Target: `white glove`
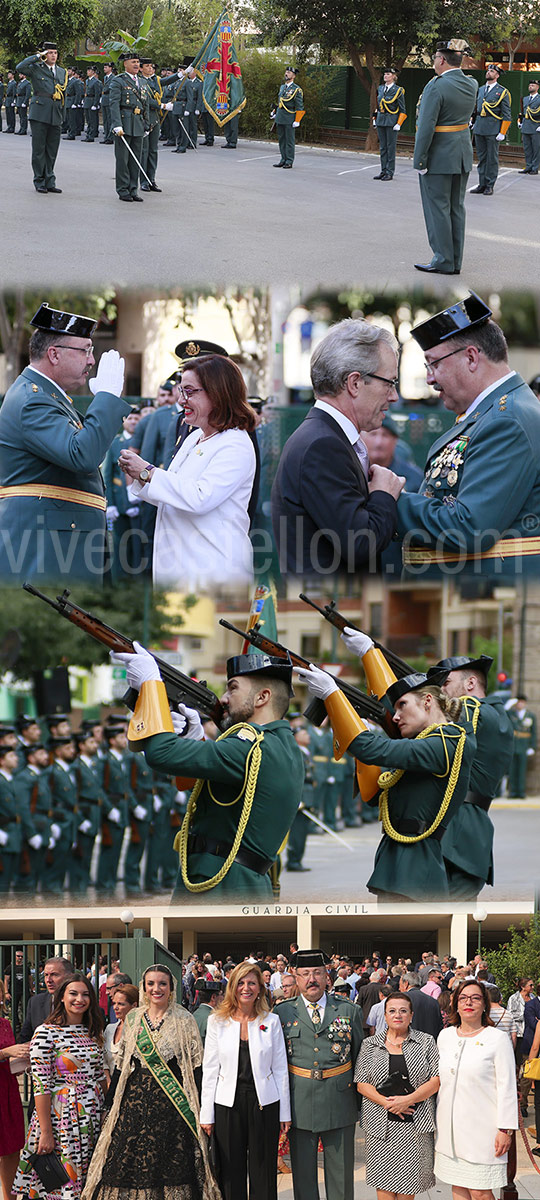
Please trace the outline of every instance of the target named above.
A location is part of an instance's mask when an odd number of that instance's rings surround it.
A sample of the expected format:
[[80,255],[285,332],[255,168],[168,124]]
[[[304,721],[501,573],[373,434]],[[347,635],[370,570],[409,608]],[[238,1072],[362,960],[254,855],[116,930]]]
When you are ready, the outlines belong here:
[[4,846],[8,843],[9,839],[8,835],[4,830],[0,829],[0,846]]
[[99,392],[108,392],[120,398],[124,384],[125,361],[116,350],[109,350],[102,354],[98,366],[96,376],[88,381],[89,388],[94,396]]
[[189,110],[184,110],[184,116],[189,116]]
[[97,110],[97,106],[93,105],[92,107],[91,105],[91,111],[95,111]]
[[154,795],[153,802],[153,808],[156,813],[159,813],[162,807],[163,807],[163,803],[159,796]]
[[142,821],[147,819],[147,812],[145,808],[140,805],[136,805],[133,811],[133,815],[137,820]]
[[423,175],[427,174],[427,168],[423,168],[425,169],[418,169],[418,173],[419,175]]
[[143,647],[136,640],[133,644],[136,652],[135,654],[122,653],[116,654],[111,651],[110,656],[112,663],[124,665],[127,671],[127,678],[128,686],[138,690],[143,682],[153,680],[160,680],[161,676],[155,658]]
[[270,112],[270,116],[273,120],[275,118],[276,114],[276,110],[274,109],[273,108]]
[[79,831],[85,834],[91,830],[92,826],[89,820],[85,819],[79,827]]
[[362,658],[373,646],[373,641],[368,635],[358,630],[354,630],[347,626],[341,635],[341,639],[345,644],[347,649],[355,653]]
[[180,718],[184,723],[180,729],[175,729],[176,732],[183,732],[187,721],[187,731],[185,736],[191,740],[204,740],[204,731],[200,717],[196,710],[181,703],[177,706]]
[[52,823],[50,828],[50,832],[55,841],[59,839],[61,834],[61,830],[60,826],[56,823]]
[[339,690],[336,682],[323,670],[311,664],[309,669],[299,668],[294,668],[295,674],[299,681],[306,684],[310,695],[317,698],[324,699],[334,692]]
[[40,834],[36,834],[27,840],[29,844],[34,850],[40,849],[43,843],[43,840]]
[[117,136],[123,135],[124,131],[123,132],[123,127],[119,126],[121,127],[114,127],[113,131],[115,135],[119,135]]
[[119,824],[121,819],[121,815],[119,810],[114,806],[107,815],[107,819],[115,824]]
[[500,142],[501,141],[503,141],[505,137],[505,135],[501,133],[500,133],[496,135],[496,140]]
[[292,124],[293,129],[298,127],[300,123],[298,121],[294,121]]
[[200,115],[200,110],[195,110],[195,114],[196,116]]
[[162,105],[162,106],[165,110],[170,111],[172,111],[173,107],[173,103],[172,102],[168,102]]
[[126,509],[126,515],[131,518],[138,516],[140,511],[138,506],[134,506]]
[[393,131],[395,131],[399,132],[399,131],[401,127],[399,123],[399,122],[393,126]]
[[533,756],[535,752],[533,748],[528,748],[526,754],[527,752],[527,757],[529,757]]
[[540,126],[539,126],[537,127],[536,128],[536,132],[540,132]]
[[49,840],[48,845],[48,849],[54,849],[54,848],[56,844],[56,840],[52,837],[50,837]]
[[335,783],[335,777],[333,776],[331,776],[327,778],[327,782],[331,784]]
[[106,513],[106,518],[107,522],[114,522],[119,516],[119,511],[117,507],[113,505],[109,505],[111,506],[107,506]]
[[76,104],[72,104],[71,107],[72,109],[76,109],[77,107],[77,105]]

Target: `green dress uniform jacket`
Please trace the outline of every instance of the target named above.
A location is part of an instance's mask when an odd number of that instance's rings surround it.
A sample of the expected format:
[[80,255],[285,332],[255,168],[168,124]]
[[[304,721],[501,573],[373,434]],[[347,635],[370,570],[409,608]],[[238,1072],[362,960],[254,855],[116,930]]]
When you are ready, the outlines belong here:
[[16,96],[17,84],[15,80],[9,80],[6,86],[5,100],[6,120],[6,126],[7,132],[15,132],[15,126]]
[[105,528],[105,500],[99,466],[122,418],[131,410],[124,400],[106,392],[97,393],[83,418],[54,382],[28,366],[8,390],[0,411],[0,576],[5,583],[29,580],[58,583],[63,577],[100,585],[104,564]]
[[441,846],[449,883],[450,897],[457,899],[474,899],[484,884],[493,884],[493,825],[488,813],[492,800],[499,795],[502,778],[508,774],[512,758],[513,742],[513,730],[508,714],[502,705],[489,703],[484,699],[466,696],[462,698],[463,709],[457,723],[471,724],[475,730],[477,748],[471,767],[469,790],[464,801],[452,819],[442,838]]
[[72,850],[75,841],[78,815],[78,789],[74,765],[70,763],[67,770],[57,761],[53,761],[50,769],[49,780],[51,799],[50,813],[52,822],[60,826],[60,834],[52,851],[52,858],[47,877],[47,889],[59,893],[63,891],[66,875],[69,871],[71,887],[72,874],[77,875],[77,868],[72,870],[73,859]]
[[140,163],[141,158],[144,132],[149,128],[149,103],[148,92],[143,82],[137,76],[137,81],[125,73],[112,78],[109,92],[111,129],[123,128],[124,139],[115,135],[116,181],[116,189],[119,196],[124,197],[136,195],[138,190],[139,168],[128,149],[128,145]]
[[[118,510],[118,515],[113,521],[111,513],[107,518],[108,529],[112,531],[112,553],[111,574],[114,581],[127,576],[132,577],[141,571],[141,558],[143,554],[152,559],[148,549],[148,538],[141,526],[141,505],[129,499],[125,476],[119,464],[120,451],[131,445],[131,440],[120,433],[113,440],[107,453],[103,467],[103,476],[108,510],[112,506]],[[129,509],[133,515],[127,515]]]
[[144,891],[170,890],[174,887],[178,871],[178,856],[174,848],[174,840],[181,826],[186,807],[185,792],[178,792],[176,786],[169,777],[159,772],[154,772],[154,809],[149,838],[144,879]]
[[[124,874],[125,887],[132,892],[141,890],[140,866],[142,857],[148,843],[150,826],[153,815],[154,783],[154,772],[148,765],[142,755],[130,753],[127,758],[127,765],[130,783],[129,818],[131,833],[126,855]],[[145,813],[144,819],[135,815],[135,808],[144,809]]]
[[540,125],[540,91],[533,95],[527,95],[522,98],[522,117],[518,122],[521,132],[527,172],[537,174],[540,167],[540,133],[538,129]]
[[[323,1018],[318,1026],[314,1024],[302,996],[278,1004],[275,1010],[281,1022],[287,1050],[292,1118],[290,1138],[295,1200],[311,1200],[318,1195],[317,1180],[317,1153],[319,1136],[323,1143],[327,1200],[353,1200],[354,1136],[358,1113],[357,1092],[353,1080],[355,1064],[363,1038],[362,1010],[349,1002],[327,995]],[[291,1068],[298,1068],[310,1075],[295,1074]],[[325,1071],[334,1071],[332,1075],[324,1077]]]
[[7,842],[0,849],[0,892],[8,892],[11,884],[16,878],[23,841],[23,826],[21,814],[21,808],[14,781],[0,771],[0,828],[7,837]]
[[[102,811],[101,846],[97,880],[97,889],[104,891],[113,891],[117,882],[117,873],[124,837],[124,832],[129,824],[129,804],[130,798],[129,771],[127,755],[121,755],[119,759],[110,749],[105,755],[103,762],[103,776],[104,802]],[[118,810],[119,820],[109,820],[109,815],[113,809]]]
[[477,82],[459,69],[453,69],[428,81],[420,100],[413,161],[415,169],[428,172],[420,176],[420,189],[428,239],[433,253],[432,264],[442,273],[451,273],[461,270],[465,230],[465,194],[468,177],[472,168],[473,154],[469,124],[477,93]]
[[[140,76],[143,85],[146,89],[148,97],[148,115],[149,123],[148,134],[143,138],[142,165],[151,182],[155,182],[158,158],[158,146],[161,127],[160,121],[163,92],[160,77],[155,74],[147,78]],[[141,175],[141,185],[144,190],[148,189],[148,181]]]
[[528,750],[536,750],[537,738],[537,724],[535,714],[528,710],[519,714],[513,707],[507,711],[513,730],[513,754],[508,784],[509,796],[524,798],[526,794],[526,775]]
[[160,467],[164,467],[166,437],[172,420],[176,421],[177,415],[176,405],[163,405],[150,415],[148,422],[145,428],[140,451],[141,456],[154,465]]
[[529,569],[537,569],[540,561],[540,540],[537,533],[537,516],[540,512],[540,409],[537,398],[516,372],[493,388],[473,411],[439,437],[430,448],[423,482],[419,494],[402,494],[398,501],[398,532],[410,542],[410,549],[403,549],[404,566],[426,577],[430,565],[436,566],[445,561],[474,569],[475,575],[514,576]]
[[101,105],[103,128],[103,139],[108,142],[113,140],[112,137],[110,117],[110,87],[111,81],[114,76],[111,74],[104,77],[101,99]]
[[380,147],[381,173],[393,175],[395,171],[395,160],[398,131],[393,128],[398,122],[400,115],[406,113],[403,87],[394,83],[387,88],[384,84],[380,85],[377,92],[377,107],[375,117],[375,121]]
[[23,79],[17,84],[16,97],[16,101],[20,124],[19,133],[23,135],[27,133],[28,113],[28,108],[32,90],[29,80]]
[[396,833],[409,837],[416,837],[430,828],[439,812],[450,780],[454,759],[463,728],[466,734],[461,763],[446,813],[432,835],[411,843],[396,840],[385,832],[377,849],[373,871],[367,883],[368,890],[377,893],[388,893],[414,900],[449,899],[448,882],[441,849],[441,837],[465,798],[468,790],[471,767],[476,748],[476,740],[471,726],[449,722],[434,726],[426,736],[393,741],[381,733],[363,732],[352,741],[347,751],[360,761],[369,764],[384,764],[384,770],[395,769],[404,773],[388,790],[389,819]]
[[198,1027],[202,1042],[204,1046],[209,1016],[213,1013],[214,1009],[203,1001],[196,1010],[192,1014]]
[[296,112],[304,111],[304,101],[302,89],[293,81],[284,83],[280,86],[275,116],[275,120],[278,136],[278,140],[282,164],[292,166],[295,155],[295,131],[292,123],[296,121]]
[[67,70],[56,63],[53,71],[39,55],[31,55],[18,64],[16,70],[25,74],[32,86],[32,93],[28,114],[31,123],[32,145],[32,164],[35,187],[50,190],[56,186],[54,168],[59,146],[67,81]]
[[510,93],[500,83],[496,83],[488,90],[486,84],[480,87],[477,100],[477,114],[473,127],[478,163],[479,186],[493,188],[498,175],[499,165],[499,143],[496,139],[498,134],[505,131],[501,129],[502,123],[511,121],[511,112]]
[[[268,873],[289,830],[301,800],[304,775],[302,756],[287,721],[279,720],[263,725],[241,725],[237,731],[215,742],[184,739],[168,733],[158,734],[140,743],[151,766],[166,773],[205,780],[191,825],[188,846],[188,880],[193,883],[209,880],[219,872],[233,845],[243,804],[246,761],[258,734],[262,733],[261,760],[251,811],[237,856],[225,878],[210,890],[201,892],[199,897],[212,903],[240,897],[251,900],[258,897],[272,899],[272,889]],[[188,892],[179,872],[175,896],[184,900]]]
[[[74,760],[73,769],[77,785],[78,799],[75,825],[73,858],[70,870],[70,887],[72,891],[85,892],[90,884],[90,872],[94,843],[101,826],[101,812],[104,798],[98,771],[94,766],[94,759],[89,762],[79,756]],[[90,829],[82,829],[88,822]]]
[[102,86],[100,80],[95,76],[93,76],[86,81],[83,105],[86,117],[87,127],[87,141],[95,140],[98,136],[99,118],[99,110],[102,91]]
[[0,132],[2,132],[2,106],[4,101],[5,85],[0,77]]
[[[47,777],[48,771],[40,771],[25,765],[14,775],[14,785],[18,800],[22,823],[24,840],[15,885],[17,891],[36,891],[43,871],[50,834],[50,821],[48,814],[50,803],[50,789]],[[38,833],[42,839],[42,846],[36,850],[28,844],[28,839]]]

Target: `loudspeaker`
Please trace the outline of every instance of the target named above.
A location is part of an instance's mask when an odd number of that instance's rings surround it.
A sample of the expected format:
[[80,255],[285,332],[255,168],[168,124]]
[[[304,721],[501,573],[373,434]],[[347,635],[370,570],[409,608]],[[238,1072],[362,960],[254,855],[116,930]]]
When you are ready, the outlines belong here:
[[52,669],[36,672],[33,677],[34,685],[34,693],[37,710],[39,716],[71,711],[71,701],[68,670],[65,666]]

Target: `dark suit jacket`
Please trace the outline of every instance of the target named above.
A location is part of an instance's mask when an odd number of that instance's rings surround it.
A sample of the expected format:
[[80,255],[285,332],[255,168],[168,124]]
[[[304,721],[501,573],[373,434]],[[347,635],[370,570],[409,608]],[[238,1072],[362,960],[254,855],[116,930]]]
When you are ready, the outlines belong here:
[[20,1033],[19,1042],[24,1044],[29,1042],[37,1027],[43,1023],[50,1015],[52,1008],[52,998],[48,991],[38,993],[31,997],[28,1003],[25,1018]]
[[375,568],[376,557],[389,543],[396,526],[397,511],[395,499],[381,491],[369,493],[367,482],[358,457],[342,429],[330,415],[314,407],[300,426],[287,441],[282,453],[272,491],[272,518],[281,569],[294,574],[306,574],[316,571],[356,570],[361,567]]
[[436,1040],[443,1027],[441,1010],[437,1001],[416,987],[411,987],[406,994],[410,997],[413,1007],[413,1016],[411,1027],[429,1034]]

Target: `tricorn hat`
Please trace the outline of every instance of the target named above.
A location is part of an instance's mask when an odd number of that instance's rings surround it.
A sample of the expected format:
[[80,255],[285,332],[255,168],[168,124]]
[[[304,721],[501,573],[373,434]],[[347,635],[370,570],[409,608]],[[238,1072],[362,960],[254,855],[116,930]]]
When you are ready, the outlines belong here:
[[413,337],[423,351],[429,350],[445,342],[454,335],[465,333],[469,330],[485,323],[492,315],[492,311],[476,293],[472,292],[467,298],[449,307],[413,328],[411,332]]
[[448,674],[453,671],[467,668],[480,670],[486,677],[493,663],[493,658],[482,654],[476,658],[465,656],[453,656],[442,659],[436,665],[428,670],[428,677],[432,678],[432,672],[433,674],[443,671]]
[[77,337],[85,338],[92,337],[97,327],[98,322],[90,318],[50,308],[49,303],[43,302],[30,321],[30,325],[44,332],[62,334],[67,334]]
[[305,950],[298,950],[290,957],[290,966],[296,968],[323,967],[329,965],[331,960],[328,954],[320,949],[309,949]]
[[388,688],[385,695],[393,706],[404,695],[408,693],[419,689],[427,685],[434,685],[441,686],[444,682],[447,675],[447,671],[441,671],[438,677],[436,673],[437,669],[432,667],[432,673],[429,677],[426,673],[414,672],[399,679]]
[[494,70],[500,75],[504,73],[504,71],[501,65],[495,62],[490,62],[485,65],[486,72],[488,70]]
[[294,696],[292,685],[292,664],[290,657],[284,658],[257,653],[249,653],[231,657],[227,661],[227,680],[242,675],[257,675],[280,679],[288,684],[290,697]]
[[41,47],[41,51],[52,50],[57,50],[57,43],[52,41],[43,41]]

